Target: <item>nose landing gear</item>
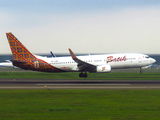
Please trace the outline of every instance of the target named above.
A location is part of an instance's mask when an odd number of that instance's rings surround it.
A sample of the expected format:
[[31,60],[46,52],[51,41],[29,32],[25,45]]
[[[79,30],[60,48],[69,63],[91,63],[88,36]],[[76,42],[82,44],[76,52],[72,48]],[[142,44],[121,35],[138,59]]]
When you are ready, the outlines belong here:
[[143,71],[141,67],[140,69],[140,73],[143,73]]

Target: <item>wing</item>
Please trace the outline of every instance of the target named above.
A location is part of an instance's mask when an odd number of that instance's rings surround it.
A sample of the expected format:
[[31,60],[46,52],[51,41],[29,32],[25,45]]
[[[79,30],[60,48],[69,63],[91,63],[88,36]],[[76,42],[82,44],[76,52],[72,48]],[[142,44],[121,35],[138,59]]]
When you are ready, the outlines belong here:
[[80,71],[86,71],[86,70],[90,71],[94,71],[96,68],[96,66],[81,60],[76,57],[74,53],[73,53],[71,49],[69,49],[70,54],[73,60],[78,63],[78,67]]

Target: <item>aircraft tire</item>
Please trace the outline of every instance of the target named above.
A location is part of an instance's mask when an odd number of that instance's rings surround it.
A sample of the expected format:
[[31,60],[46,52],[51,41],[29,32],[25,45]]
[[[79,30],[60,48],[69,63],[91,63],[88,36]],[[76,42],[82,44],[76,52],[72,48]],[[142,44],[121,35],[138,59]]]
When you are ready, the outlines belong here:
[[86,73],[82,75],[84,76],[82,77],[87,78],[87,74]]
[[140,73],[143,73],[143,70],[140,70]]
[[81,73],[80,72],[79,77],[83,77],[83,73]]
[[80,72],[79,77],[82,77],[87,78],[89,76],[85,73],[86,74],[81,73]]

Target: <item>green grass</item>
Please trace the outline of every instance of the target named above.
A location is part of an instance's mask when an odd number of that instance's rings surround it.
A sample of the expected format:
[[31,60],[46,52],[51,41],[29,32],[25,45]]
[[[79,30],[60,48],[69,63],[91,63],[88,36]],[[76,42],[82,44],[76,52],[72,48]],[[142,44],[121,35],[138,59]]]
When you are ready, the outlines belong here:
[[16,79],[20,78],[33,79],[95,79],[112,80],[146,80],[160,80],[160,70],[158,69],[144,69],[144,73],[140,74],[139,71],[139,69],[122,69],[112,70],[112,72],[110,73],[86,73],[88,74],[88,78],[80,78],[79,76],[79,72],[77,73],[67,73],[69,72],[63,73],[50,73],[38,72],[26,70],[19,69],[7,68],[0,68],[0,78],[11,78]]
[[109,73],[88,73],[88,78],[81,78],[79,77],[79,73],[51,73],[35,72],[0,72],[0,78],[9,78],[18,79],[22,78],[31,79],[92,79],[93,81],[93,79],[97,80],[95,79],[110,80],[160,80],[160,73],[141,73],[143,74],[137,73],[119,73],[121,72],[115,73],[117,72]]
[[16,120],[125,120],[136,120],[134,119],[143,120],[141,119],[148,120],[156,120],[160,119],[160,90],[0,90],[0,119],[7,120],[11,120],[9,119]]
[[[44,90],[0,90],[0,120],[136,120],[160,120],[160,89],[154,90],[94,90],[54,90],[46,89]],[[160,74],[158,69],[156,72],[146,72],[142,74],[134,71],[128,71],[125,73],[121,71],[116,72],[108,73],[103,74],[89,73],[87,79],[98,79],[121,80],[119,79],[128,80],[160,80]],[[80,79],[78,76],[79,73],[51,73],[33,72],[15,71],[11,72],[7,71],[8,72],[0,72],[0,78],[7,78],[18,79],[22,78],[43,79]]]

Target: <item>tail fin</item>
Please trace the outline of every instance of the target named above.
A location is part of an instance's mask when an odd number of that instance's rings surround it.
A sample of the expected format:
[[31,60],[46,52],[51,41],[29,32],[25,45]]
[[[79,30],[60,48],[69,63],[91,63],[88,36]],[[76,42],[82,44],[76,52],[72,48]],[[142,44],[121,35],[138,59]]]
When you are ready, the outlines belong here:
[[6,33],[8,40],[12,53],[14,60],[20,61],[27,60],[31,61],[31,59],[36,59],[36,58],[33,54],[29,52],[27,48],[11,33]]
[[61,70],[57,68],[56,68],[45,61],[41,59],[39,59],[30,52],[12,33],[6,33],[8,40],[12,53],[14,60],[11,60],[11,62],[12,62],[14,66],[21,67],[19,68],[26,69],[39,71],[48,72],[62,72],[62,70]]
[[56,55],[51,52],[53,51],[50,51],[50,52],[52,56],[52,57],[56,57]]

